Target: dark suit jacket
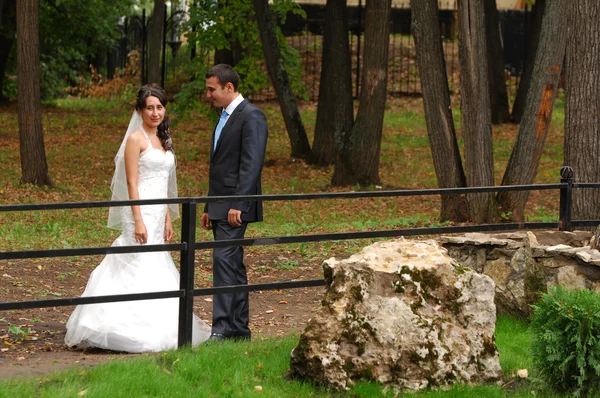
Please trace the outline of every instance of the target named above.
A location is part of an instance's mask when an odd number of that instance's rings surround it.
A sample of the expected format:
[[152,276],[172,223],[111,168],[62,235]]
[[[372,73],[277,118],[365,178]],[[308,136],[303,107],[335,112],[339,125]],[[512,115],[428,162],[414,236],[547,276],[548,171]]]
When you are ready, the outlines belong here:
[[[229,117],[221,132],[217,146],[214,150],[214,129],[211,147],[209,182],[209,196],[250,195],[262,195],[261,184],[261,174],[265,156],[268,131],[266,117],[262,111],[244,99]],[[206,204],[204,211],[208,213],[210,220],[227,220],[228,210],[232,208],[243,211],[241,217],[243,222],[251,222],[262,221],[263,217],[262,201],[246,201],[229,203],[219,202]]]

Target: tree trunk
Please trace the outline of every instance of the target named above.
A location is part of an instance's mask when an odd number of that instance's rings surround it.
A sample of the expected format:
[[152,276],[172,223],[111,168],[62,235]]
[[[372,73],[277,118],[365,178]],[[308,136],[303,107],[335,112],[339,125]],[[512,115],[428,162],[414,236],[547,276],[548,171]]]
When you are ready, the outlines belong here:
[[514,123],[520,123],[524,113],[526,102],[536,57],[542,24],[542,20],[545,10],[546,0],[536,0],[533,10],[533,20],[526,46],[526,56],[524,63],[523,70],[520,77],[519,84],[512,111],[512,119]]
[[[411,0],[412,30],[415,42],[417,64],[419,71],[422,89],[424,109],[431,151],[439,187],[443,188],[466,187],[466,180],[458,147],[452,114],[449,89],[442,44],[438,21],[438,5],[437,0]],[[466,221],[469,217],[468,204],[464,196],[456,195],[442,195],[442,207],[440,216],[442,220]]]
[[311,158],[311,163],[319,165],[329,165],[334,162],[336,150],[335,142],[343,143],[343,138],[351,130],[353,123],[353,111],[351,65],[351,58],[349,44],[347,9],[346,0],[327,0],[325,13],[327,22],[324,27],[322,57],[322,62],[316,123]]
[[165,10],[165,0],[154,0],[154,8],[151,23],[149,50],[148,73],[148,83],[150,84],[154,83],[159,84],[161,83],[161,60]]
[[[570,0],[568,4],[566,66],[565,140],[564,147],[564,164],[573,167],[575,182],[589,183],[600,181],[600,25],[600,3],[595,0]],[[600,219],[600,189],[575,189],[573,195],[573,219]]]
[[484,0],[486,27],[486,39],[488,60],[489,86],[489,91],[491,111],[491,120],[493,124],[502,124],[510,121],[510,114],[509,109],[505,75],[503,46],[500,34],[498,13],[496,0]]
[[359,184],[363,186],[380,184],[379,169],[379,162],[385,105],[387,94],[387,78],[389,35],[391,8],[391,0],[369,0],[366,5],[365,24],[363,73],[359,101],[359,107],[355,123],[350,133],[343,141],[343,150],[336,155],[335,169],[331,185],[338,186]]
[[253,0],[267,68],[271,81],[275,89],[291,143],[292,157],[307,159],[310,155],[310,146],[298,107],[295,94],[293,93],[287,73],[281,63],[281,57],[275,30],[275,24],[271,15],[268,0]]
[[238,40],[234,36],[234,34],[230,34],[229,41],[230,47],[229,49],[225,48],[215,50],[214,63],[217,64],[227,64],[234,67],[243,59],[243,50]]
[[[459,52],[461,100],[462,130],[463,134],[467,184],[472,187],[485,186],[494,186],[494,180],[492,142],[487,57],[484,6],[482,0],[460,0],[458,4],[459,32]],[[495,205],[495,199],[492,193],[468,194],[472,220],[478,223],[493,221],[497,216],[497,209]]]
[[[502,181],[502,185],[518,185],[533,184],[536,175],[543,147],[551,119],[554,100],[557,92],[565,51],[567,31],[567,0],[553,0],[547,3],[543,19],[535,63],[523,118],[513,150]],[[524,209],[530,191],[514,191],[510,192],[499,192],[498,201],[504,213],[509,214],[511,219],[521,222],[524,218]]]
[[17,9],[17,57],[18,73],[17,77],[18,91],[17,95],[18,105],[18,116],[20,143],[20,152],[22,175],[21,182],[39,185],[52,185],[48,172],[43,136],[40,91],[40,60],[39,56],[40,50],[38,21],[39,9],[39,0],[20,0]]

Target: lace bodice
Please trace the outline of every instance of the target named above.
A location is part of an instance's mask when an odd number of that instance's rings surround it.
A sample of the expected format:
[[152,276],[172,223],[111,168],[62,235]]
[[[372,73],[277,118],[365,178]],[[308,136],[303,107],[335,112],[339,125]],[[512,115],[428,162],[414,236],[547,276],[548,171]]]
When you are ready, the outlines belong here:
[[[140,154],[138,165],[138,191],[140,199],[147,199],[168,198],[168,187],[169,179],[175,167],[175,158],[171,151],[165,151],[161,148],[157,148],[153,147],[151,142],[145,132],[141,130],[145,137],[148,145],[146,149]],[[142,217],[145,225],[148,231],[148,244],[156,244],[164,242],[164,226],[167,209],[167,205],[147,205],[141,207]],[[123,235],[128,239],[132,240],[131,244],[135,244],[135,240],[133,236],[134,222],[131,207],[125,207],[123,221]]]
[[140,199],[161,198],[166,198],[168,191],[168,180],[171,172],[175,166],[173,153],[170,151],[165,152],[161,149],[153,148],[148,139],[148,146],[140,155],[138,166],[138,188]]

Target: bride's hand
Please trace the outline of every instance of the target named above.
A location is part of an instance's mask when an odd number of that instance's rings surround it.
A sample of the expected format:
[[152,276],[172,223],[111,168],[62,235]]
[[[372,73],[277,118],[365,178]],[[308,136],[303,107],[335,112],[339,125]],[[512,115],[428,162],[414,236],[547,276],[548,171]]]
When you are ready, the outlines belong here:
[[174,233],[171,221],[170,220],[166,220],[165,225],[165,240],[166,242],[170,242],[172,240]]
[[137,243],[143,244],[147,243],[148,237],[148,235],[146,227],[143,221],[139,220],[140,221],[135,221],[135,223],[134,236]]

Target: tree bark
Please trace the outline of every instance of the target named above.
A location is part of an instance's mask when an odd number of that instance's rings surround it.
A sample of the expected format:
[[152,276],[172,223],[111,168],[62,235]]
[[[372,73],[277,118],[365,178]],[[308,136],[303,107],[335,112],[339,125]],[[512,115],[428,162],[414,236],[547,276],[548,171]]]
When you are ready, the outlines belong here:
[[329,165],[334,162],[336,150],[336,142],[341,143],[345,135],[351,130],[354,118],[353,113],[351,63],[349,44],[347,9],[347,0],[327,0],[326,7],[326,23],[324,27],[321,71],[316,123],[310,163],[321,165]]
[[18,107],[18,116],[20,143],[20,152],[22,175],[21,182],[39,185],[52,185],[48,172],[43,136],[40,91],[40,49],[38,20],[39,12],[39,0],[20,0],[17,9],[17,57],[18,73],[17,77],[18,91],[17,95]]
[[282,65],[280,52],[275,29],[275,24],[271,15],[268,0],[253,0],[255,10],[261,38],[265,60],[270,78],[276,92],[288,134],[291,144],[291,157],[306,159],[310,156],[310,146],[297,104],[296,97],[292,90],[288,75]]
[[546,0],[536,0],[533,10],[533,20],[532,25],[526,46],[526,57],[524,63],[523,70],[519,82],[519,84],[512,111],[512,121],[517,124],[521,122],[524,113],[527,100],[527,95],[530,85],[533,72],[539,40],[542,27],[542,20],[545,10],[546,4]]
[[343,141],[343,150],[336,155],[335,169],[332,179],[332,185],[337,186],[360,184],[362,186],[380,184],[379,167],[383,122],[387,92],[387,77],[390,17],[391,13],[391,0],[369,0],[366,5],[365,20],[365,40],[362,83],[356,120],[352,129]]
[[[455,129],[452,114],[449,89],[442,44],[438,21],[438,5],[437,0],[411,0],[412,29],[416,50],[416,57],[422,89],[424,110],[434,165],[439,187],[443,188],[466,187],[466,181],[456,137]],[[465,197],[460,195],[442,195],[442,206],[440,216],[442,220],[466,221],[469,217],[468,204]]]
[[154,0],[154,8],[151,23],[148,69],[148,83],[150,84],[154,83],[159,84],[161,83],[161,60],[165,10],[165,0]]
[[240,46],[239,41],[232,37],[229,39],[230,45],[230,49],[224,48],[215,50],[215,64],[227,64],[233,67],[235,67],[239,61],[243,58],[243,53],[241,45]]
[[493,124],[502,124],[510,121],[510,114],[509,109],[505,75],[503,46],[500,34],[498,13],[496,0],[484,0],[486,27],[486,39],[488,60],[489,80],[489,91],[491,111],[491,120]]
[[[458,7],[459,29],[459,52],[461,100],[462,130],[463,134],[467,184],[472,187],[485,186],[494,186],[494,178],[491,123],[487,53],[485,34],[485,23],[484,6],[482,0],[459,0]],[[478,223],[493,221],[497,216],[494,194],[490,193],[468,194],[469,204],[472,220]]]
[[[567,30],[567,0],[553,0],[547,3],[543,19],[535,63],[523,118],[513,150],[502,181],[502,185],[518,185],[533,184],[536,175],[544,143],[551,120],[553,105],[558,88],[565,53]],[[509,214],[511,219],[521,222],[524,218],[524,209],[530,191],[514,191],[510,192],[499,192],[498,201],[504,213]]]
[[[566,89],[564,163],[574,169],[574,182],[587,183],[600,182],[600,25],[600,3],[595,0],[570,0],[568,3],[566,59]],[[600,215],[600,189],[575,189],[573,193],[573,219],[598,219]]]

